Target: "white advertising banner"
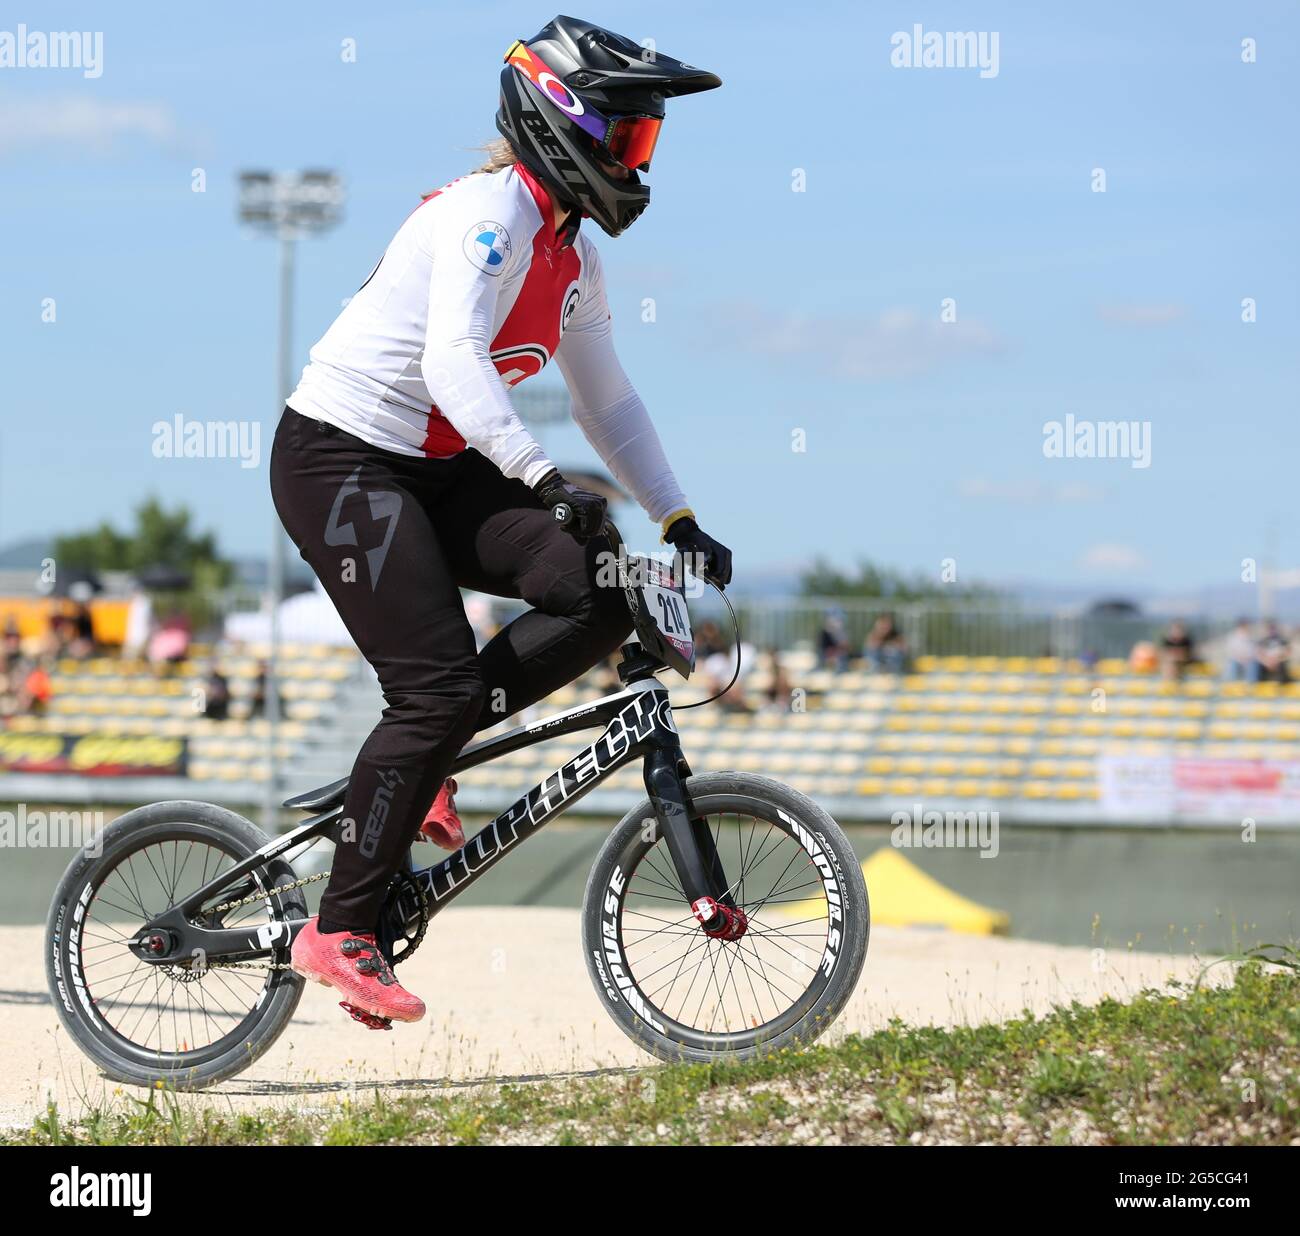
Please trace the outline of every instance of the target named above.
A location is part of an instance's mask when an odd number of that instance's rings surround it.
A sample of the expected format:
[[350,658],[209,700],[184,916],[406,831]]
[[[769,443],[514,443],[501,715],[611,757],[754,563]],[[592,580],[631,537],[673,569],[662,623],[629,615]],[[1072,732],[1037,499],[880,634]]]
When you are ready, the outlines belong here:
[[1106,814],[1132,820],[1150,818],[1153,822],[1212,819],[1238,823],[1246,819],[1300,824],[1300,762],[1149,755],[1106,754],[1099,757],[1099,779],[1102,809]]

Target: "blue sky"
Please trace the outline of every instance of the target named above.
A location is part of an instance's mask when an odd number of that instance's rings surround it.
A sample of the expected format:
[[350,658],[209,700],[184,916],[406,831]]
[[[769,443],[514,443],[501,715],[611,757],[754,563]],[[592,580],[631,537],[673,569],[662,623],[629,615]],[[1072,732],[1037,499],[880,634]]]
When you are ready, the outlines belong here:
[[[1300,432],[1297,410],[1297,11],[1294,3],[988,4],[633,5],[608,1],[576,12],[722,75],[724,89],[672,103],[653,171],[651,210],[621,239],[600,235],[621,357],[651,410],[701,521],[735,548],[739,576],[785,568],[820,553],[846,566],[858,557],[935,575],[950,557],[964,579],[1174,590],[1234,584],[1243,558],[1276,550],[1283,564],[1300,565],[1294,494]],[[0,424],[0,543],[117,519],[144,493],[187,504],[234,554],[262,553],[273,518],[264,465],[154,458],[151,427],[162,419],[263,419],[264,457],[276,417],[274,247],[235,223],[235,176],[241,168],[337,167],[349,182],[345,223],[300,249],[297,360],[367,274],[418,195],[467,169],[492,128],[500,58],[512,38],[534,34],[553,11],[519,3],[358,5],[323,2],[194,6],[9,5],[0,30],[103,30],[103,73],[0,68],[0,346],[5,376]],[[1042,427],[1065,418],[1150,422],[1150,467],[1125,459],[1045,459]],[[998,72],[891,67],[891,35],[922,29],[998,32]],[[546,429],[545,444],[562,461],[591,459],[576,430]],[[1257,39],[1257,64],[1241,63],[1242,38]],[[1242,298],[1256,298],[1258,321],[1241,323]],[[192,169],[205,169],[207,192],[191,192]],[[1105,169],[1106,193],[1091,191],[1092,169]],[[956,300],[956,322],[939,321],[945,298]],[[56,301],[57,322],[40,320],[46,297]],[[345,38],[356,39],[356,63],[339,55]]]

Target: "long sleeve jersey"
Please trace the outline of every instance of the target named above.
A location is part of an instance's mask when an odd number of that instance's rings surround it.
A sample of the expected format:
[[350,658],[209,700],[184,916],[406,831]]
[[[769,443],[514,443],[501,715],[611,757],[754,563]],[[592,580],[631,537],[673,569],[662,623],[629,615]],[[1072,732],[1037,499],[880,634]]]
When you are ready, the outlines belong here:
[[507,389],[541,370],[554,356],[569,390],[576,423],[614,476],[657,523],[687,505],[646,409],[616,358],[600,261],[595,246],[578,230],[556,237],[549,196],[528,170],[517,164],[495,173],[477,173],[453,181],[424,200],[402,225],[373,272],[316,345],[288,404],[297,412],[330,423],[378,447],[404,455],[446,459],[471,446],[492,460],[504,474],[533,485],[554,466],[512,408]]

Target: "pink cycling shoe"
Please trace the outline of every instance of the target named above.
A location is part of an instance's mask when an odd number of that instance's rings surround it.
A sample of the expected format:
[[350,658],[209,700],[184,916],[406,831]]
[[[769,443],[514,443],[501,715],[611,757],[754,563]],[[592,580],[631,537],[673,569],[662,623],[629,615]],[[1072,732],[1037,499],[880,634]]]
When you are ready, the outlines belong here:
[[465,837],[462,823],[457,813],[454,797],[458,787],[454,779],[448,778],[443,783],[418,833],[420,839],[430,841],[445,849],[456,851],[465,844]]
[[426,1005],[399,984],[371,933],[342,932],[326,934],[319,933],[317,917],[312,917],[293,941],[290,963],[293,970],[304,977],[334,988],[346,997],[341,1006],[355,1019],[374,1029],[391,1029],[391,1021],[416,1022],[425,1016]]

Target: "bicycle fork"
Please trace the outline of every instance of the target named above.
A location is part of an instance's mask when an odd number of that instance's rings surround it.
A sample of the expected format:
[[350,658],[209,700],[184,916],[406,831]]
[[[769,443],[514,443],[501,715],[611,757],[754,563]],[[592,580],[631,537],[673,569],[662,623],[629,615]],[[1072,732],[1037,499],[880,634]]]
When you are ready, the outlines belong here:
[[644,757],[644,780],[659,832],[664,837],[679,880],[693,915],[707,934],[724,939],[738,939],[746,926],[744,914],[734,901],[714,839],[706,821],[691,818],[684,780],[689,770],[675,735],[659,732],[652,736]]

